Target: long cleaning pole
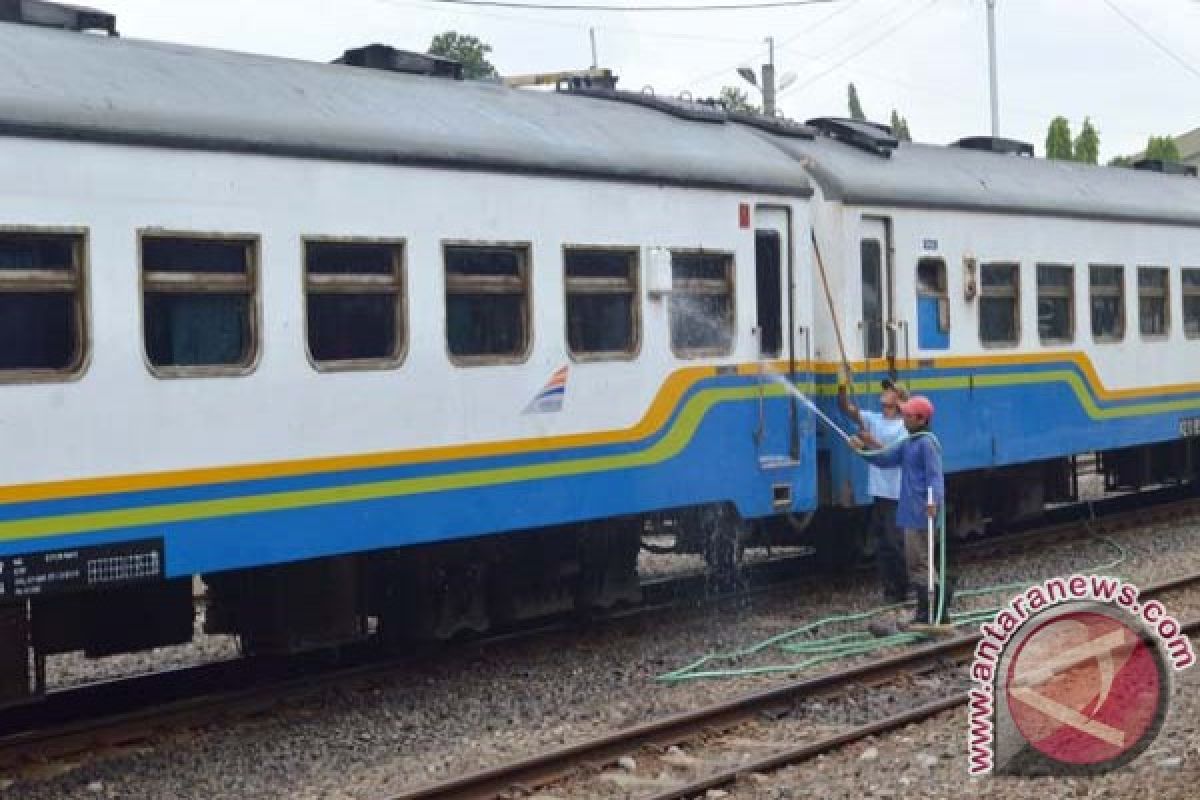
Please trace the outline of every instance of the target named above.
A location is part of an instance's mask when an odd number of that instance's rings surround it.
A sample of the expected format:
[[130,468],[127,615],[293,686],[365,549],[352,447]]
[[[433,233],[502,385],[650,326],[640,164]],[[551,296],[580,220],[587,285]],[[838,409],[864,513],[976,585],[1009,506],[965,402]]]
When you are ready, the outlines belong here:
[[855,380],[848,358],[836,308],[831,293],[825,267],[814,228],[810,232],[811,239],[826,300],[832,319],[836,339],[843,366],[846,371],[849,384],[849,391],[851,396],[855,396]]

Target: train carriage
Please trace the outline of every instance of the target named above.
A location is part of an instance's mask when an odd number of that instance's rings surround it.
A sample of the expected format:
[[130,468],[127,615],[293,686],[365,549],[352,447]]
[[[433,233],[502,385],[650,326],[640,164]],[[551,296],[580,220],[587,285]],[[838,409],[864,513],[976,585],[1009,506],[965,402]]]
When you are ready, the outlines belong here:
[[608,99],[515,91],[501,86],[0,24],[0,422],[6,456],[0,463],[0,560],[5,598],[2,656],[9,700],[34,693],[26,656],[81,649],[96,656],[184,640],[192,636],[192,576],[208,581],[208,630],[238,634],[246,652],[292,650],[359,639],[373,617],[390,637],[447,636],[541,613],[619,602],[637,595],[636,560],[644,515],[683,508],[715,509],[721,531],[744,519],[814,510],[814,438],[772,374],[798,374],[796,329],[812,319],[805,260],[810,186],[802,167],[743,124]]
[[[840,120],[814,120],[825,135],[782,143],[783,148],[806,163],[814,182],[813,222],[832,289],[833,305],[817,301],[816,358],[827,365],[822,393],[832,410],[832,366],[842,359],[835,332],[840,328],[860,389],[870,399],[885,374],[930,397],[939,409],[935,427],[945,446],[954,521],[961,534],[979,530],[986,519],[1037,511],[1048,501],[1073,495],[1074,455],[1097,452],[1109,489],[1193,479],[1200,467],[1195,421],[1200,413],[1200,181],[1193,176],[1034,159],[1030,145],[981,137],[946,147],[896,142],[885,129]],[[831,468],[826,501],[848,506],[866,502],[862,463],[838,443],[829,448]]]

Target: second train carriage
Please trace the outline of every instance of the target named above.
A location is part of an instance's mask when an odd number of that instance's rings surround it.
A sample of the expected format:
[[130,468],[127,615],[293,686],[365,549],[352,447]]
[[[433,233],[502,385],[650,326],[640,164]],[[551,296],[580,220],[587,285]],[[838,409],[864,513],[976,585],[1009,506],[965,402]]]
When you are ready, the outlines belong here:
[[[842,360],[835,332],[840,329],[862,393],[872,401],[882,376],[890,376],[933,399],[938,409],[934,427],[944,444],[952,522],[961,535],[980,529],[987,518],[1009,518],[1073,496],[1074,455],[1096,452],[1109,489],[1194,479],[1200,468],[1200,181],[1196,177],[1037,159],[1026,144],[982,138],[947,147],[897,142],[886,132],[865,124],[814,120],[828,135],[778,142],[807,166],[814,183],[813,222],[834,298],[831,308],[816,288],[816,359],[824,365],[821,393],[833,412],[834,366]],[[830,468],[823,501],[846,507],[867,502],[862,462],[838,442],[828,448]]]

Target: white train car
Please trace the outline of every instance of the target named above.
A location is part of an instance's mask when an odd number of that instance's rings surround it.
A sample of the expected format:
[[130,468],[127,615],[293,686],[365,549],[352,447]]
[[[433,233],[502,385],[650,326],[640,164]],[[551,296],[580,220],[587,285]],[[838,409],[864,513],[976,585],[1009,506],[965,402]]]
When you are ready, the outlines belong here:
[[[797,374],[812,317],[807,258],[809,182],[803,170],[761,135],[716,113],[506,88],[494,85],[0,24],[0,423],[6,456],[0,463],[0,658],[8,701],[34,695],[27,657],[80,649],[98,655],[187,640],[192,632],[192,577],[203,574],[210,588],[208,629],[239,634],[248,652],[326,645],[362,637],[372,616],[393,636],[443,636],[552,610],[610,604],[637,594],[635,566],[643,515],[671,509],[718,509],[718,521],[810,511],[816,506],[813,434],[770,373]],[[384,61],[414,61],[382,49]]]
[[[1032,158],[1032,147],[1005,140],[971,139],[949,147],[901,143],[873,125],[813,120],[827,135],[781,143],[785,150],[806,163],[815,187],[813,222],[834,298],[832,307],[817,296],[816,357],[825,376],[821,390],[832,411],[833,373],[841,358],[834,327],[840,327],[865,400],[875,396],[879,379],[887,375],[932,398],[938,410],[935,427],[944,444],[955,525],[963,533],[979,529],[987,517],[1012,517],[1074,494],[1072,456],[1097,452],[1110,489],[1194,479],[1200,469],[1200,249],[1200,181],[1192,175],[1102,167]],[[830,445],[826,502],[851,507],[866,501],[861,462],[839,444]]]

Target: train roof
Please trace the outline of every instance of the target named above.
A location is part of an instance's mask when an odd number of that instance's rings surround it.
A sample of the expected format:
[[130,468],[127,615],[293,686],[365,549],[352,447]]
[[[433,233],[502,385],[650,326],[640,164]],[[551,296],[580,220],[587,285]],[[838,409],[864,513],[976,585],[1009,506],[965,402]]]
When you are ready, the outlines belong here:
[[465,82],[146,41],[112,38],[0,22],[0,134],[383,163],[423,165],[759,191],[805,197],[813,191],[802,165],[780,156],[778,150],[747,127],[727,122],[694,122],[632,104],[556,93],[512,89],[489,82]]
[[810,174],[826,198],[851,205],[959,210],[1136,221],[1200,226],[1200,178],[1035,158],[950,146],[902,143],[887,158],[820,135],[813,140],[773,138],[777,145],[793,156],[808,163]]

